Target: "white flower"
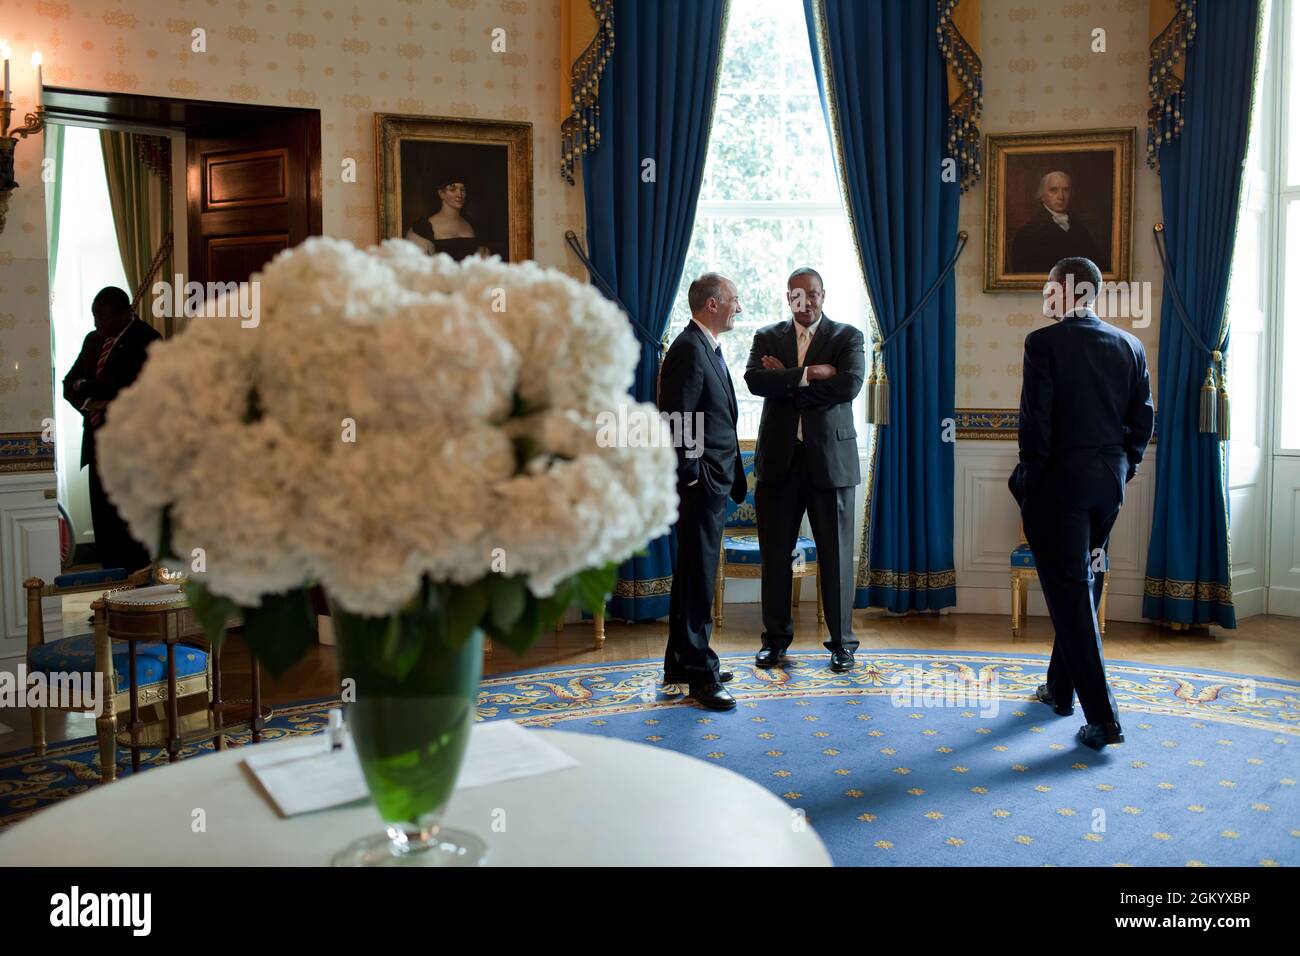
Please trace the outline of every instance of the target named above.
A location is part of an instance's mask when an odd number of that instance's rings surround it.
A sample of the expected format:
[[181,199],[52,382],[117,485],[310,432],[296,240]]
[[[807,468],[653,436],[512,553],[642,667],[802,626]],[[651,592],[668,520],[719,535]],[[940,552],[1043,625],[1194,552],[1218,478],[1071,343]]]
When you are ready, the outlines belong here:
[[[173,552],[186,563],[201,548],[207,570],[197,575],[212,592],[249,606],[266,596],[317,581],[346,610],[373,615],[394,613],[417,592],[422,578],[467,584],[498,570],[523,575],[534,594],[545,596],[573,573],[626,558],[676,520],[675,456],[655,409],[627,399],[640,349],[621,312],[595,291],[552,269],[477,258],[458,263],[397,239],[363,252],[344,241],[318,237],[276,257],[261,274],[258,324],[244,329],[238,319],[199,318],[173,340],[155,345],[138,381],[113,401],[98,440],[105,487],[138,538],[155,546],[168,508]],[[597,420],[622,407],[645,425],[638,441],[604,441]]]

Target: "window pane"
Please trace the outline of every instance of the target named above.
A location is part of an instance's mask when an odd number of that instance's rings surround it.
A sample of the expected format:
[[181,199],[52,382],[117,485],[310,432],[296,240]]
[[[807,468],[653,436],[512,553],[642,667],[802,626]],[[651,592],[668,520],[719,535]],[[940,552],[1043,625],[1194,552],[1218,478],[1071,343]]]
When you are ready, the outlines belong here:
[[1286,12],[1290,19],[1290,34],[1287,55],[1284,59],[1288,62],[1288,71],[1290,75],[1286,96],[1287,108],[1281,112],[1286,118],[1288,137],[1286,153],[1287,183],[1291,186],[1300,185],[1300,8],[1292,4]]
[[[1283,362],[1279,368],[1283,370],[1300,368],[1300,294],[1300,199],[1293,199],[1286,204],[1285,223],[1286,233],[1282,274],[1284,286],[1282,295],[1283,337]],[[1281,374],[1282,405],[1279,417],[1280,445],[1287,450],[1300,450],[1300,375]]]
[[686,293],[692,279],[707,271],[719,272],[736,283],[742,310],[733,329],[719,337],[736,388],[741,417],[737,427],[742,438],[755,438],[762,400],[750,395],[743,380],[755,330],[790,318],[785,299],[786,278],[795,267],[812,266],[823,275],[827,291],[826,315],[867,331],[870,322],[867,299],[841,204],[828,135],[817,92],[802,5],[795,0],[732,0],[724,48],[722,85],[715,113],[700,207],[669,329],[670,339],[680,333],[690,319]]

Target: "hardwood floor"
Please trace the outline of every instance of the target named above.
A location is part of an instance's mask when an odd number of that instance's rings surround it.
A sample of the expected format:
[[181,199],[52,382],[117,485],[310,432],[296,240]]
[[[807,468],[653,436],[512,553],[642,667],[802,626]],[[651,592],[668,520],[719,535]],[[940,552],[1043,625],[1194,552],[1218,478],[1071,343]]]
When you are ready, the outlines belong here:
[[[1176,632],[1141,623],[1110,621],[1104,641],[1107,658],[1188,668],[1200,668],[1300,680],[1300,619],[1263,616],[1246,620],[1233,632],[1217,628]],[[855,632],[861,643],[860,655],[879,648],[1050,654],[1051,630],[1047,617],[1031,617],[1021,638],[1012,640],[1008,616],[958,614],[893,616],[875,610],[855,612]],[[596,650],[591,624],[569,624],[562,632],[546,631],[523,658],[499,648],[485,663],[485,675],[542,667],[661,658],[666,640],[666,623],[630,625],[608,622],[604,649]],[[333,647],[318,646],[277,681],[263,675],[263,700],[274,706],[338,693]],[[724,628],[714,631],[713,645],[720,655],[751,655],[757,648],[761,624],[758,604],[728,604]],[[222,652],[224,687],[228,698],[248,698],[250,670],[246,646],[232,635]],[[50,744],[95,734],[93,717],[48,713],[47,738]],[[24,709],[0,711],[0,721],[12,728],[0,736],[0,754],[31,746],[30,718]],[[797,612],[795,650],[820,649],[814,604],[804,602]],[[83,609],[64,607],[70,622],[85,618]]]

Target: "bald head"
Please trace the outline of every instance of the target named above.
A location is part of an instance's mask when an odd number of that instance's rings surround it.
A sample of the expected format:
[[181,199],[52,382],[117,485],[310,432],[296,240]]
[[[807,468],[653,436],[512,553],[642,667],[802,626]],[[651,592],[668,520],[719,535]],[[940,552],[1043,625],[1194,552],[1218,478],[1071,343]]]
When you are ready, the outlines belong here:
[[734,327],[734,317],[742,311],[735,284],[719,273],[709,272],[697,277],[688,288],[688,303],[693,319],[706,327],[716,336]]

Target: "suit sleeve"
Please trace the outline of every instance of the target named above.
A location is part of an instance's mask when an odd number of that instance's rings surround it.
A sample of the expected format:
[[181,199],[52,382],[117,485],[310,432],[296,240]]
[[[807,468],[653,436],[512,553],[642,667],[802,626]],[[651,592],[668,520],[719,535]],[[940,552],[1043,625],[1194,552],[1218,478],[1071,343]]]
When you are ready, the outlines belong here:
[[120,391],[132,384],[138,376],[145,362],[149,344],[158,338],[156,333],[151,336],[119,342],[115,348],[122,351],[105,371],[105,375],[88,379],[84,392],[86,396],[97,400],[112,401]]
[[1051,358],[1031,334],[1025,341],[1019,429],[1019,446],[1025,492],[1029,491],[1039,478],[1049,459],[1051,446],[1051,420],[1053,393]]
[[82,406],[86,400],[91,397],[85,386],[77,387],[76,383],[84,379],[88,384],[95,376],[95,354],[98,350],[93,346],[98,340],[93,332],[85,338],[80,352],[63,381],[63,396],[71,405],[85,416]]
[[751,394],[764,398],[779,398],[788,396],[799,387],[799,383],[804,371],[800,368],[770,370],[763,368],[761,359],[766,355],[774,355],[775,351],[770,342],[770,336],[755,335],[745,373],[745,382]]
[[[673,347],[666,356],[661,371],[659,398],[660,412],[677,416],[684,428],[698,407],[704,388],[704,370],[698,359],[697,351],[689,348]],[[678,484],[687,484],[700,478],[700,457],[687,457],[684,441],[676,449],[678,464]],[[702,441],[704,436],[698,436],[698,440]]]
[[1154,410],[1151,396],[1149,372],[1145,352],[1139,344],[1136,356],[1135,380],[1125,417],[1125,452],[1129,462],[1128,481],[1135,476],[1154,430]]
[[836,375],[827,380],[811,382],[796,393],[796,403],[799,408],[836,405],[853,401],[861,391],[865,377],[864,337],[859,329],[850,329],[847,344],[840,349],[835,358]]

